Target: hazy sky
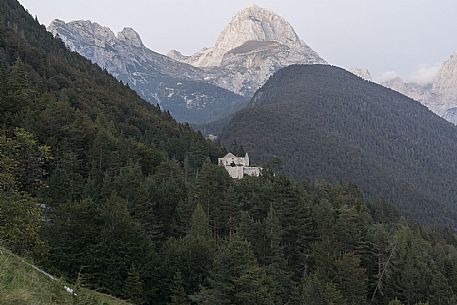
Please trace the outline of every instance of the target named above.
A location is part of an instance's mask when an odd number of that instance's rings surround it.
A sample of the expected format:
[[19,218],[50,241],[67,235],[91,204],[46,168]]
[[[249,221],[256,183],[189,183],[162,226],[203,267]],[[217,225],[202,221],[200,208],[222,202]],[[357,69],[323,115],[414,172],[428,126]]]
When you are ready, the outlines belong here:
[[131,0],[127,1],[105,0],[19,0],[33,15],[37,15],[40,22],[47,25],[55,18],[61,19],[67,22],[78,19],[90,20],[111,28],[116,32],[127,26],[135,29],[141,36],[146,46],[163,54],[174,48],[189,55],[204,47],[212,46],[220,32],[237,11],[253,3],[273,10],[284,17],[291,23],[300,37],[330,63],[347,68],[356,67],[368,68],[376,80],[397,73],[407,79],[428,80],[439,65],[457,50],[457,0],[259,0],[255,1],[233,0]]

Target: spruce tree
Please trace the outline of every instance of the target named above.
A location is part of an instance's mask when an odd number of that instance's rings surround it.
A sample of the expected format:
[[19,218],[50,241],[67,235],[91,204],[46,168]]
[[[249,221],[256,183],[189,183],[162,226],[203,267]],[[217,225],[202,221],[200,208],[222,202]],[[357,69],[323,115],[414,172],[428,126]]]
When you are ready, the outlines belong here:
[[136,268],[132,265],[128,273],[122,289],[122,295],[123,297],[136,305],[140,305],[144,304],[143,292],[143,285],[138,272]]
[[250,304],[265,305],[269,305],[274,304],[274,290],[269,279],[262,268],[258,266],[252,251],[249,246],[249,243],[236,236],[227,242],[216,258],[214,268],[209,278],[209,287],[205,287],[191,298],[199,304],[212,305],[228,305],[233,304],[246,305]]
[[216,230],[216,219],[219,212],[219,206],[224,200],[224,195],[226,191],[230,186],[233,183],[232,180],[224,168],[213,164],[207,161],[203,166],[197,180],[197,188],[196,193],[198,200],[202,205],[209,220],[210,225],[214,234]]
[[173,281],[173,285],[171,293],[171,299],[168,305],[189,305],[190,303],[183,286],[183,280],[182,276],[180,272],[176,272]]
[[[183,289],[189,294],[197,293],[201,285],[205,284],[210,270],[212,267],[217,246],[211,235],[206,215],[200,203],[198,204],[191,218],[191,222],[189,230],[185,237],[178,239],[171,239],[164,244],[164,253],[163,255],[166,259],[163,265],[164,271],[164,276],[168,278],[170,282],[174,282],[173,276],[178,269],[183,281]],[[162,290],[168,291],[172,289],[167,283],[163,283],[164,287]]]
[[345,305],[346,302],[341,292],[337,290],[334,284],[326,282],[315,275],[309,275],[304,277],[298,287],[298,291],[295,297],[290,304],[297,305]]
[[274,208],[271,206],[265,222],[265,236],[269,247],[266,250],[265,260],[266,264],[266,272],[273,279],[276,286],[276,291],[279,303],[284,304],[291,296],[293,288],[292,274],[289,270],[284,253],[284,247],[282,243],[281,237],[283,229],[282,228],[277,214]]
[[357,305],[366,303],[367,295],[367,279],[365,269],[360,266],[361,261],[359,257],[352,253],[345,253],[342,257],[335,262],[335,273],[332,278],[333,282],[340,291],[342,291],[348,305]]

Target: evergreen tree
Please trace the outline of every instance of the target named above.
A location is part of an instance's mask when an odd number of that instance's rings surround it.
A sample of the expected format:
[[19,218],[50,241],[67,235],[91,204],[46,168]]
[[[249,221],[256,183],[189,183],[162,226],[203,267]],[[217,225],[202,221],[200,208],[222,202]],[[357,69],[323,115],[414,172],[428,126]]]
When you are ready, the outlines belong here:
[[305,277],[304,277],[301,283],[298,288],[298,293],[296,299],[291,303],[298,305],[345,305],[346,303],[344,298],[340,291],[337,290],[334,284],[328,283],[321,280],[315,275],[310,275]]
[[455,304],[455,297],[453,296],[453,292],[451,288],[448,284],[448,280],[439,272],[433,276],[429,289],[430,291],[430,295],[428,299],[431,305],[446,305]]
[[190,303],[184,289],[183,284],[183,280],[182,276],[180,272],[176,272],[175,277],[174,275],[173,287],[171,293],[171,301],[167,304],[170,305],[189,305]]
[[97,234],[99,236],[97,242],[90,248],[93,258],[85,267],[84,272],[89,283],[97,287],[102,287],[111,294],[119,295],[123,288],[123,280],[127,277],[132,265],[136,267],[141,278],[143,278],[141,273],[151,262],[155,263],[155,247],[146,234],[140,224],[129,215],[126,202],[114,193],[111,196],[99,210],[100,224]]
[[[168,277],[174,273],[179,272],[183,279],[183,285],[185,290],[190,294],[196,293],[202,285],[206,284],[206,280],[212,267],[217,246],[211,235],[210,229],[208,224],[208,220],[201,204],[198,204],[192,216],[189,230],[185,237],[176,240],[172,239],[165,244],[164,255],[166,259],[164,274]],[[163,290],[169,290],[173,288],[164,286]],[[173,273],[169,274],[172,269]]]
[[122,291],[122,295],[123,297],[136,305],[140,305],[144,304],[143,291],[143,286],[138,272],[134,266],[132,265],[127,275],[127,277],[124,283]]
[[197,194],[198,201],[202,204],[208,218],[214,234],[216,233],[216,219],[219,212],[219,204],[224,201],[224,197],[225,191],[229,188],[232,183],[232,180],[223,167],[217,166],[207,161],[203,166],[197,180]]
[[365,271],[360,265],[361,261],[357,256],[352,253],[345,253],[342,257],[335,262],[335,273],[332,280],[335,284],[338,290],[342,291],[347,304],[350,305],[365,304],[367,297],[367,279]]
[[266,264],[266,273],[273,279],[276,286],[276,292],[279,299],[277,303],[282,304],[286,303],[292,294],[293,286],[292,274],[289,270],[284,254],[284,247],[281,240],[282,232],[282,228],[277,214],[273,207],[271,207],[265,222],[265,235],[267,243],[269,246],[266,250],[265,260]]
[[199,304],[225,305],[234,304],[246,305],[249,304],[274,304],[274,292],[271,286],[270,281],[262,268],[257,265],[255,258],[247,242],[235,236],[227,242],[216,258],[214,269],[211,274],[209,280],[209,287],[203,289],[191,298]]

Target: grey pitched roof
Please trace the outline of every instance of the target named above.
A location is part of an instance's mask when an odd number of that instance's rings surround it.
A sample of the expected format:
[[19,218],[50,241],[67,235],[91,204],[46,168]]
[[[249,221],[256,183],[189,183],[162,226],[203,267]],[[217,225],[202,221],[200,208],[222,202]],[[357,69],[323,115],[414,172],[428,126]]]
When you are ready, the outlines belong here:
[[233,154],[229,152],[224,158],[234,158],[237,157]]

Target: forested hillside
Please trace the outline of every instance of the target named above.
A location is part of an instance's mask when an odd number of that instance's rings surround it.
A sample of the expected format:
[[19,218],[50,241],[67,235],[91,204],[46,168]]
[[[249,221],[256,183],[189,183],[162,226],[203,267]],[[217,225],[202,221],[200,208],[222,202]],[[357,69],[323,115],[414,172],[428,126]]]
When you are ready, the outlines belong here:
[[457,178],[457,130],[455,126],[436,116],[424,106],[398,93],[371,82],[366,81],[340,68],[318,65],[314,66],[292,66],[279,71],[256,94],[248,107],[238,112],[225,127],[220,138],[224,144],[236,141],[249,151],[254,162],[264,163],[277,156],[282,162],[283,172],[300,179],[316,180],[321,179],[332,182],[343,181],[357,184],[371,201],[384,200],[395,205],[403,215],[420,222],[437,225],[457,225],[456,202],[457,190],[454,186]]
[[[69,302],[73,304],[95,304],[84,298],[82,287],[113,295],[135,304],[225,304],[287,304],[296,305],[321,304],[356,305],[365,304],[394,305],[427,302],[431,305],[455,304],[457,292],[457,240],[452,229],[431,229],[408,223],[387,203],[365,201],[357,187],[350,184],[302,183],[274,173],[274,166],[266,166],[263,177],[232,180],[224,169],[212,163],[225,151],[200,137],[187,126],[178,124],[167,114],[141,100],[134,92],[82,57],[67,50],[60,41],[55,39],[14,0],[0,0],[1,124],[0,147],[0,244],[13,252],[31,259],[42,268],[78,287]],[[26,277],[0,256],[0,304],[30,304],[33,285],[22,285],[22,290],[13,289]],[[40,300],[55,300],[55,290],[47,294],[40,289]],[[18,292],[13,298],[3,296],[9,291]]]

